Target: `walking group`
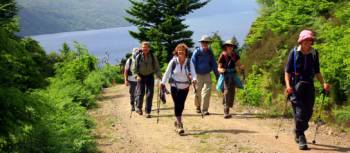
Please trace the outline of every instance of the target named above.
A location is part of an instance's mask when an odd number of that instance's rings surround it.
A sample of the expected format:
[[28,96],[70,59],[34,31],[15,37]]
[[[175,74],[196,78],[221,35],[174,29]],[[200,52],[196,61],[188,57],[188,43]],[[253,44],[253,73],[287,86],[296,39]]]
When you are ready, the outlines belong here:
[[[223,43],[222,50],[217,62],[210,47],[211,40],[209,36],[203,35],[199,41],[201,46],[196,48],[190,58],[189,55],[189,49],[186,44],[182,43],[178,44],[173,52],[173,57],[170,61],[164,74],[162,77],[157,57],[150,52],[150,42],[143,41],[140,48],[133,49],[132,55],[126,62],[124,75],[125,79],[125,85],[129,87],[131,110],[141,115],[145,114],[145,118],[151,118],[152,104],[155,80],[155,76],[162,82],[158,88],[162,94],[157,94],[165,102],[166,83],[170,83],[170,92],[174,103],[175,123],[176,132],[180,135],[185,134],[182,116],[185,106],[185,102],[191,86],[193,86],[195,93],[195,97],[194,104],[196,113],[203,115],[210,115],[209,109],[212,84],[212,79],[210,73],[213,72],[218,83],[217,87],[223,94],[222,100],[223,104],[224,118],[227,119],[231,118],[230,109],[233,107],[235,95],[235,88],[243,88],[237,73],[244,72],[244,65],[241,64],[239,55],[236,51],[237,45],[234,40],[228,40]],[[329,92],[329,85],[323,82],[323,78],[320,72],[320,67],[318,53],[312,46],[315,38],[313,32],[308,30],[303,30],[300,34],[298,41],[299,45],[291,50],[288,59],[285,69],[286,92],[292,104],[294,115],[295,127],[294,131],[295,135],[295,140],[299,145],[299,149],[304,150],[308,149],[306,139],[304,133],[308,128],[308,123],[312,115],[315,99],[314,76],[318,79],[323,86],[325,92]],[[143,112],[143,101],[146,94],[146,104]]]

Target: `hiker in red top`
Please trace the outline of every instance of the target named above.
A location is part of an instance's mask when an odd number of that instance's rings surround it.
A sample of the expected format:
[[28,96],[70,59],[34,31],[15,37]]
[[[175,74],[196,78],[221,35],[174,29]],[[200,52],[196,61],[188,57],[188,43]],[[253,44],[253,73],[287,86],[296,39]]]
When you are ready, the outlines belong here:
[[288,61],[285,68],[285,73],[286,93],[290,96],[290,100],[292,103],[293,110],[295,121],[295,140],[299,145],[299,150],[308,150],[307,143],[304,132],[308,129],[309,125],[307,124],[312,116],[315,99],[314,77],[316,77],[323,86],[323,90],[326,92],[329,92],[329,85],[325,83],[320,71],[319,57],[318,53],[312,46],[315,38],[313,32],[309,30],[303,30],[300,34],[298,41],[299,46],[292,49],[289,54]]
[[229,113],[229,109],[233,107],[235,91],[235,89],[237,85],[235,80],[237,75],[236,66],[237,66],[242,70],[244,69],[244,65],[241,65],[239,56],[234,50],[237,46],[234,41],[231,39],[226,41],[223,45],[223,50],[218,60],[218,72],[224,76],[223,96],[224,112],[224,118],[227,119],[232,117]]

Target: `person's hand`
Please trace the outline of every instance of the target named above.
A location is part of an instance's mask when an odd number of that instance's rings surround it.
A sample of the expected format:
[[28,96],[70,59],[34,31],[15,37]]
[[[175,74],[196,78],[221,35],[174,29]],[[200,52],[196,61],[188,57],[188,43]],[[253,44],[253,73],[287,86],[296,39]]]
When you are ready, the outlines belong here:
[[244,65],[240,65],[240,67],[239,67],[241,71],[243,71],[245,67]]
[[286,92],[287,95],[289,95],[293,93],[293,91],[294,93],[293,88],[289,87],[287,87],[285,92]]
[[140,76],[136,76],[137,81],[141,81],[141,77]]
[[330,85],[326,83],[324,83],[323,86],[323,90],[327,93],[329,93],[330,89]]
[[219,70],[219,73],[225,73],[226,69],[224,68],[219,68],[218,72]]
[[128,80],[125,80],[124,82],[125,86],[128,86],[129,84]]
[[192,82],[194,85],[197,84],[197,80],[192,80]]
[[161,83],[161,88],[162,90],[165,89],[165,84]]
[[162,76],[160,75],[156,77],[160,80],[162,80]]

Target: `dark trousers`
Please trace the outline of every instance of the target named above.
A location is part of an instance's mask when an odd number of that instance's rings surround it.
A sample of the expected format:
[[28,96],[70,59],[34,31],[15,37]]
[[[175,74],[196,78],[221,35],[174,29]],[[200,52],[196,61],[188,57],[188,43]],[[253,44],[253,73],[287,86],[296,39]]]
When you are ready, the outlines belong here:
[[152,73],[151,75],[145,76],[141,76],[141,80],[138,81],[137,88],[137,108],[141,110],[143,105],[143,98],[146,91],[146,101],[145,112],[149,114],[151,113],[152,107],[152,102],[154,90],[154,77]]
[[174,104],[174,106],[175,116],[178,117],[182,116],[182,115],[184,108],[185,102],[189,91],[188,87],[187,89],[178,89],[175,87],[171,87],[171,93]]
[[225,108],[229,108],[233,107],[235,94],[235,87],[234,76],[229,74],[225,74],[224,77],[224,81],[223,98],[223,103]]
[[303,135],[305,130],[307,130],[309,126],[308,123],[311,118],[313,113],[313,109],[315,101],[315,89],[313,84],[309,83],[299,82],[295,87],[295,93],[292,94],[291,99],[294,114],[295,126],[295,131],[297,135]]
[[134,106],[135,105],[136,97],[136,90],[137,82],[135,81],[129,81],[129,87],[130,101],[131,106]]

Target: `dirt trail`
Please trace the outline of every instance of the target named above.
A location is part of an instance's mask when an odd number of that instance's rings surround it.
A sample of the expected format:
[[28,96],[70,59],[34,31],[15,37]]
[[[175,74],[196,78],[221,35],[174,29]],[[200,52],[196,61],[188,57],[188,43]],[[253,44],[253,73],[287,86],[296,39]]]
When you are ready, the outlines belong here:
[[[185,136],[180,136],[175,133],[173,110],[173,103],[169,94],[167,97],[167,104],[161,104],[160,121],[157,125],[156,100],[154,98],[153,107],[152,118],[148,119],[135,113],[132,114],[132,118],[130,118],[130,109],[128,89],[122,85],[118,85],[114,87],[105,89],[96,109],[90,110],[90,114],[95,120],[97,125],[94,133],[97,139],[97,144],[99,151],[104,153],[133,152],[137,153],[144,152],[157,152],[161,153],[174,152],[234,152],[293,153],[300,152],[296,144],[293,140],[292,127],[294,123],[290,120],[284,120],[283,127],[278,140],[274,137],[279,119],[265,119],[252,115],[245,115],[241,113],[233,112],[233,118],[227,120],[223,119],[223,107],[219,98],[212,97],[209,111],[211,112],[211,116],[205,116],[203,120],[200,115],[196,114],[194,110],[193,100],[194,98],[193,91],[190,91],[189,96],[186,102],[183,121],[186,134]],[[317,145],[309,144],[310,150],[305,152],[350,152],[350,135],[341,134],[336,136],[327,134],[330,132],[324,132],[318,136]],[[315,125],[311,124],[309,129],[306,134],[309,142],[311,143]],[[328,127],[323,126],[320,131],[328,131]]]

